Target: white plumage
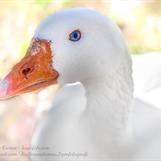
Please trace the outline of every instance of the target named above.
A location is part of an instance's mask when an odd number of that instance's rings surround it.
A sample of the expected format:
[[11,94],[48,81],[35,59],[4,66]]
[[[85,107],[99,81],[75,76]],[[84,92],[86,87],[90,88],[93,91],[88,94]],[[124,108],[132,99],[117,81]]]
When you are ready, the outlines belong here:
[[[32,148],[30,156],[32,161],[78,160],[106,160],[129,160],[137,161],[140,160],[161,160],[161,155],[160,151],[161,143],[161,130],[160,126],[161,118],[161,110],[155,107],[160,107],[160,97],[152,94],[156,92],[161,92],[157,88],[160,84],[160,55],[156,55],[152,58],[151,55],[144,55],[137,57],[133,56],[133,66],[121,33],[117,26],[108,18],[93,10],[81,8],[75,8],[61,11],[49,16],[41,23],[36,32],[29,48],[24,58],[17,64],[13,67],[11,71],[0,84],[0,99],[4,99],[35,90],[44,87],[53,83],[58,83],[60,87],[57,93],[53,93],[52,104],[51,108],[46,110],[38,122],[32,140]],[[133,86],[134,88],[134,97],[133,96]]]
[[161,108],[161,103],[160,99],[161,89],[161,53],[159,52],[151,52],[149,53],[137,55],[132,56],[133,64],[133,69],[134,87],[134,96],[148,103],[157,107],[157,108]]
[[[40,148],[32,151],[32,153],[39,153],[40,155],[31,154],[32,161],[45,161],[49,160],[53,161],[60,160],[101,160],[135,160],[161,160],[161,156],[160,152],[161,144],[160,111],[140,101],[133,98],[132,63],[125,44],[119,29],[110,19],[93,10],[80,8],[76,8],[59,12],[49,16],[42,22],[36,32],[35,37],[48,40],[52,42],[53,66],[59,73],[59,78],[58,82],[61,87],[53,101],[52,107],[40,119],[34,134],[32,145]],[[69,41],[69,34],[75,30],[81,31],[81,39],[75,42]],[[49,147],[49,150],[42,150],[41,147]],[[79,82],[81,83],[66,85],[69,83],[74,83]],[[82,154],[79,157],[75,155]],[[65,157],[62,156],[64,153]]]

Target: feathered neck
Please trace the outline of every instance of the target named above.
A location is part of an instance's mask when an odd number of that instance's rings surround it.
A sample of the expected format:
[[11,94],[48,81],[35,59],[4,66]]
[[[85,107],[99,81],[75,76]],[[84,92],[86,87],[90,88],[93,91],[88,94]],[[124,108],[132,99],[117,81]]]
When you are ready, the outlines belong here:
[[[109,138],[112,139],[118,139],[122,136],[126,136],[125,135],[128,129],[128,124],[129,120],[128,119],[130,114],[132,98],[133,96],[133,90],[132,71],[131,66],[132,66],[130,57],[127,58],[122,60],[122,61],[116,70],[115,70],[111,73],[110,74],[108,70],[104,75],[104,77],[100,78],[99,77],[99,81],[92,80],[88,80],[88,81],[83,83],[86,90],[87,104],[86,116],[88,117],[88,123],[90,127],[91,130],[92,127],[95,132],[95,137],[103,135],[102,136],[103,141],[107,140],[109,139],[104,139],[105,137],[110,136]],[[99,137],[99,141],[100,143],[100,139]]]

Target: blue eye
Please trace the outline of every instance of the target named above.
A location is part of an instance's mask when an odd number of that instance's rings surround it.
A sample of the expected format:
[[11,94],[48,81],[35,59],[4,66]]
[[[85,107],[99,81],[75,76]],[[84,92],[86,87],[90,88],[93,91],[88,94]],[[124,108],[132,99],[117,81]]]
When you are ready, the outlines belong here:
[[73,41],[77,41],[80,40],[81,36],[81,32],[78,30],[74,30],[74,31],[70,33],[69,38],[69,40]]

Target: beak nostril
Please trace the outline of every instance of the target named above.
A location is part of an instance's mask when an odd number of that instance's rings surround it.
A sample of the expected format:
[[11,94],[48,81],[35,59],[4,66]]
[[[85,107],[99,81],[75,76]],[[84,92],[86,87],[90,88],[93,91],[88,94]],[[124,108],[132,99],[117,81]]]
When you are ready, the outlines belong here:
[[31,72],[31,68],[27,67],[29,68],[26,68],[22,70],[22,74],[26,76]]

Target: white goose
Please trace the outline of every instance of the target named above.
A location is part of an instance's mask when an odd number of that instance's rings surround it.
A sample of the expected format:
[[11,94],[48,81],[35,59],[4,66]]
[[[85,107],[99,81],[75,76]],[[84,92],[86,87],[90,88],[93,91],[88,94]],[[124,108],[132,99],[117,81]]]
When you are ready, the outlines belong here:
[[[49,111],[42,117],[34,133],[32,145],[38,147],[32,151],[31,158],[32,161],[63,160],[108,160],[113,159],[117,160],[122,159],[134,160],[140,158],[145,160],[154,157],[161,160],[160,150],[156,150],[161,146],[161,137],[156,133],[161,131],[154,128],[149,130],[147,126],[154,124],[153,117],[157,118],[157,110],[153,109],[138,101],[134,104],[138,106],[132,111],[133,93],[132,66],[130,57],[120,31],[116,25],[111,20],[94,10],[80,8],[76,8],[59,12],[49,16],[40,25],[35,34],[30,47],[26,55],[12,70],[1,83],[0,88],[1,98],[5,98],[10,97],[35,90],[51,84],[58,83],[61,87],[53,101],[53,105]],[[152,141],[150,140],[157,134],[158,139]]]

